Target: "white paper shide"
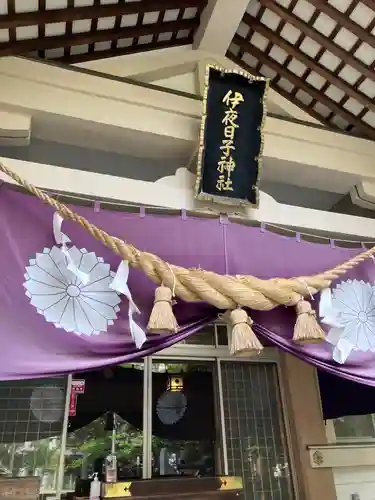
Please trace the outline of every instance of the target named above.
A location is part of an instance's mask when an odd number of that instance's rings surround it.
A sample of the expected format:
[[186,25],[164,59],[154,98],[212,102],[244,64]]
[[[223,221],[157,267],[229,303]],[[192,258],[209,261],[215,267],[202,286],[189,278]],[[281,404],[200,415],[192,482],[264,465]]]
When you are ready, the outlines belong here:
[[115,275],[110,269],[110,265],[105,262],[93,252],[73,246],[69,249],[54,246],[50,249],[46,248],[30,260],[26,270],[24,286],[26,295],[30,298],[30,302],[45,319],[48,323],[53,323],[57,328],[61,328],[68,332],[73,332],[79,335],[96,335],[107,330],[108,326],[112,325],[117,316],[121,299],[118,293],[109,287]]
[[326,340],[334,346],[333,353],[333,359],[339,363],[345,363],[352,350],[365,352],[370,351],[375,352],[375,287],[367,282],[355,280],[348,280],[342,282],[332,289],[326,289],[321,293],[320,306],[320,312],[321,322],[330,327]]

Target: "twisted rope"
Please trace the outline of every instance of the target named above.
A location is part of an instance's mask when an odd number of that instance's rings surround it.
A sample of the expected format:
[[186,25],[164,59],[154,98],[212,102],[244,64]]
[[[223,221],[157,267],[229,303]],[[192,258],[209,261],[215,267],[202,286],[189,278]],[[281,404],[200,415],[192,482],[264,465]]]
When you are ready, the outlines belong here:
[[200,269],[189,269],[167,263],[154,254],[140,251],[136,248],[120,239],[110,235],[47,194],[47,193],[31,184],[0,162],[0,170],[21,186],[55,209],[63,218],[71,220],[79,224],[84,228],[94,237],[116,253],[123,259],[128,261],[131,266],[142,270],[152,281],[159,285],[162,283],[172,290],[174,288],[176,296],[188,302],[204,301],[220,309],[232,309],[238,306],[244,306],[252,309],[265,311],[271,310],[280,305],[295,306],[301,299],[317,293],[321,290],[329,287],[333,281],[375,254],[375,246],[370,249],[331,269],[313,276],[305,276],[287,279],[281,278],[275,278],[264,280],[251,276],[226,276]]

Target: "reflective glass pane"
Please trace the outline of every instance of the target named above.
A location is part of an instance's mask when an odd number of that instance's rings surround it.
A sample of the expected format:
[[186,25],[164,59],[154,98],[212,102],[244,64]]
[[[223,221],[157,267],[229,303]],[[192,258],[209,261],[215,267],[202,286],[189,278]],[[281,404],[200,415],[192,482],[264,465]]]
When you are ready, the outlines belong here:
[[221,362],[223,393],[224,418],[226,434],[229,474],[243,477],[245,500],[290,500],[295,498],[292,486],[288,453],[286,445],[283,417],[280,401],[276,367],[272,364],[261,363]]
[[197,345],[201,345],[214,346],[215,340],[214,329],[214,325],[209,325],[205,327],[189,336],[185,339],[180,342],[182,344]]
[[87,496],[89,492],[89,479],[93,472],[97,472],[100,479],[104,479],[104,463],[107,456],[114,452],[117,458],[117,480],[124,480],[142,477],[143,457],[143,389],[144,379],[143,362],[83,374],[85,385],[84,393],[77,395],[75,415],[69,417],[68,433],[65,460],[64,479],[64,485],[63,489],[69,491],[76,490],[77,496]]
[[0,476],[39,476],[41,481],[41,493],[52,493],[56,490],[57,468],[60,451],[60,437],[62,429],[65,402],[66,378],[62,378],[0,382]]
[[186,361],[181,362],[174,360],[153,363],[152,394],[152,477],[186,476],[190,477],[213,476],[217,468],[215,457],[217,445],[215,410],[214,382],[213,363],[204,361]]
[[338,418],[333,420],[336,440],[349,440],[354,438],[358,440],[363,439],[363,440],[375,438],[374,415],[370,414],[369,415],[349,416]]

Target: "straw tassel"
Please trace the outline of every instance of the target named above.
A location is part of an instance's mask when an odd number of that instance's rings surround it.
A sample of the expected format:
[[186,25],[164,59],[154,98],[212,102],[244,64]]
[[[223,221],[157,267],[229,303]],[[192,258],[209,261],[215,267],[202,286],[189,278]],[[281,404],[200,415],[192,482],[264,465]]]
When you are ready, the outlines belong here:
[[293,341],[300,344],[318,343],[325,340],[325,333],[317,321],[316,317],[316,313],[312,308],[310,302],[309,302],[302,298],[296,305],[297,318],[294,330]]
[[178,325],[172,309],[172,293],[171,289],[162,285],[155,290],[155,297],[154,304],[147,327],[149,332],[159,334],[163,333],[165,334],[176,333],[178,329]]
[[262,345],[256,336],[252,328],[253,322],[244,309],[238,308],[230,312],[230,321],[232,325],[231,345],[230,349],[231,355],[249,356],[260,353],[263,348]]

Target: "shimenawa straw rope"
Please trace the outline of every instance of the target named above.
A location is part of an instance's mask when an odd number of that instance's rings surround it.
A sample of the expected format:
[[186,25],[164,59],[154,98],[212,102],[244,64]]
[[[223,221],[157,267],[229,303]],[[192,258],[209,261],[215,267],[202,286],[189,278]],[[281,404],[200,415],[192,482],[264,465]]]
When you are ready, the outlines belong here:
[[[333,281],[375,254],[375,246],[359,254],[340,265],[316,275],[293,278],[275,278],[264,280],[251,276],[238,276],[221,275],[201,269],[189,269],[169,264],[156,255],[141,251],[120,239],[110,235],[41,190],[31,184],[0,162],[0,170],[42,201],[52,207],[64,218],[78,223],[94,237],[118,254],[132,266],[141,269],[155,283],[169,289],[171,296],[173,288],[176,296],[187,302],[205,301],[219,309],[233,311],[240,306],[263,311],[269,311],[280,305],[297,307],[298,318],[293,339],[299,342],[312,342],[324,339],[324,334],[316,320],[315,313],[305,298],[329,287]],[[167,319],[164,328],[164,332],[176,332],[176,322],[174,318],[170,325]],[[158,320],[158,329],[160,332],[162,320]],[[237,345],[235,351],[243,350]],[[158,297],[164,300],[169,299],[169,297]],[[249,318],[248,324],[250,329],[251,322]],[[254,350],[249,345],[249,351]],[[255,350],[259,352],[259,345]]]

